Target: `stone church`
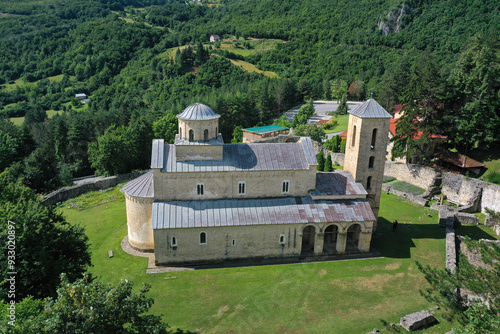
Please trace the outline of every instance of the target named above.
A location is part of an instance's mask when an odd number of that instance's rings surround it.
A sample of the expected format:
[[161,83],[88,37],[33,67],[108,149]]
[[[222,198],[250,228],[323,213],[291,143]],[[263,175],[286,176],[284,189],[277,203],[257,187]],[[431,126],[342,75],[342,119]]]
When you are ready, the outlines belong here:
[[123,187],[126,200],[129,244],[134,248],[154,253],[156,265],[206,262],[254,258],[276,258],[369,252],[372,234],[376,226],[387,143],[390,115],[375,100],[371,99],[351,110],[349,118],[349,135],[346,147],[345,169],[327,173],[317,171],[317,163],[311,139],[303,136],[295,142],[269,143],[225,144],[218,130],[219,116],[208,106],[198,103],[188,106],[178,117],[178,133],[173,144],[165,144],[163,139],[155,139],[152,144],[151,170]]

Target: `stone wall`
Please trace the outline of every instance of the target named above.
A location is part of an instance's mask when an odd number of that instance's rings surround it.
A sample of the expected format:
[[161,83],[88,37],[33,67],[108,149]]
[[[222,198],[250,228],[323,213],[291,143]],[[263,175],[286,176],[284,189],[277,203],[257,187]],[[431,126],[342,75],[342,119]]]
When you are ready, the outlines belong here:
[[435,179],[439,175],[440,174],[433,169],[426,167],[414,165],[398,163],[389,161],[387,161],[385,165],[384,175],[387,176],[394,177],[397,179],[419,187],[425,189],[426,189],[433,184]]
[[113,176],[103,178],[93,182],[76,185],[59,189],[53,192],[48,194],[41,199],[41,202],[46,205],[53,205],[60,202],[63,202],[71,198],[78,196],[87,192],[92,191],[113,187],[120,183],[133,179],[147,172],[147,171],[142,171],[125,174],[121,174]]
[[410,202],[417,205],[422,206],[426,206],[428,202],[428,200],[420,196],[418,196],[408,193],[403,192],[395,189],[389,185],[385,183],[383,184],[382,185],[382,190],[405,198]]
[[479,223],[479,218],[473,214],[461,212],[459,212],[455,214],[455,218],[459,223],[463,224],[467,224],[478,225]]
[[465,212],[485,212],[485,208],[500,212],[500,185],[490,183],[475,179],[472,179],[462,175],[446,172],[441,173],[431,168],[427,167],[398,163],[387,161],[385,167],[384,175],[392,177],[427,190],[426,195],[430,188],[437,185],[440,178],[442,177],[441,186],[441,192],[451,201],[461,206],[460,211]]

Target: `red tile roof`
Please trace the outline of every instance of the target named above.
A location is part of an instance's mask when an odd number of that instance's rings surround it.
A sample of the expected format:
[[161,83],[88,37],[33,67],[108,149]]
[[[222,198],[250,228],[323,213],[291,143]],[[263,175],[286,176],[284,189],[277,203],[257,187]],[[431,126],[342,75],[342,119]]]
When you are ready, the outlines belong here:
[[455,152],[447,151],[443,151],[436,154],[435,157],[443,161],[456,166],[463,168],[472,168],[485,167],[485,165],[471,158],[464,155],[459,154]]
[[[390,120],[390,125],[389,129],[392,136],[395,136],[396,132],[396,125],[399,120],[400,119],[394,119],[394,118]],[[430,133],[432,134],[429,134],[429,138],[434,139],[447,139],[447,136],[445,136],[434,134]],[[417,132],[413,134],[412,138],[416,140],[420,139],[422,137],[423,133],[422,131],[417,131]],[[414,120],[414,122],[417,122],[417,120]]]

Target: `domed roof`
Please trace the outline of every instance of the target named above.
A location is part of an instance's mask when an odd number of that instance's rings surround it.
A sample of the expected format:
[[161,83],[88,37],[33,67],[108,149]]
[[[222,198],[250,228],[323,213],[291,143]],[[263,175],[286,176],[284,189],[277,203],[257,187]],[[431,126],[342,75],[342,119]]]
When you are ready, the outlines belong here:
[[187,107],[181,114],[177,115],[178,119],[185,120],[209,120],[216,119],[221,116],[217,114],[208,106],[200,103],[196,103]]

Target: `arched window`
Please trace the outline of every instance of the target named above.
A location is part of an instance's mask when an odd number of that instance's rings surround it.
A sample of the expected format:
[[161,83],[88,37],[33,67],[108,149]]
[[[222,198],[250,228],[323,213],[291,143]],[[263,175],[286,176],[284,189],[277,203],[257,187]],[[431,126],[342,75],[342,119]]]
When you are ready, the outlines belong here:
[[208,140],[209,136],[209,132],[208,129],[205,129],[204,132],[204,141],[208,141],[209,139]]
[[171,243],[172,247],[177,247],[177,242],[176,237],[172,237]]
[[372,177],[373,176],[369,176],[367,179],[367,184],[366,189],[369,190],[371,189]]
[[190,142],[194,141],[194,132],[191,128],[191,130],[189,130],[189,140]]
[[375,147],[377,133],[377,129],[375,129],[377,128],[373,129],[372,134],[371,145],[371,149],[374,149]]
[[357,129],[355,125],[353,128],[353,132],[352,137],[351,146],[355,146],[356,136],[356,131]]
[[179,127],[179,136],[182,140],[182,129],[183,128]]
[[369,164],[368,168],[373,169],[374,167],[374,163],[375,157],[373,156],[372,155],[369,159]]
[[215,131],[215,135],[217,139],[218,136],[218,130],[216,126]]
[[203,244],[207,244],[207,237],[205,232],[201,232],[200,235],[200,242],[198,243]]

